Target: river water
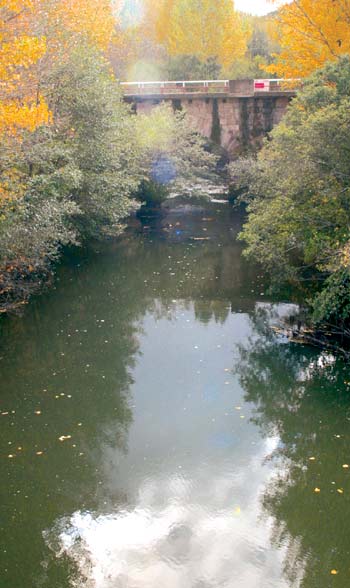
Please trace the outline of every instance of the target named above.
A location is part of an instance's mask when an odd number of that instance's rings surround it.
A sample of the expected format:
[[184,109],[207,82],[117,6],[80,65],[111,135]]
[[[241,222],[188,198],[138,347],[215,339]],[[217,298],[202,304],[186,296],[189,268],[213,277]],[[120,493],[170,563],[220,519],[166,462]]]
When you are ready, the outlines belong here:
[[66,260],[59,269],[55,288],[32,301],[22,317],[7,318],[1,321],[0,368],[1,477],[0,588],[230,588],[349,587],[350,581],[350,376],[348,367],[329,353],[290,343],[271,328],[296,310],[292,300],[273,301],[266,292],[263,276],[243,259],[236,238],[241,219],[227,204],[213,203],[204,207],[175,206],[164,216],[128,230],[121,240],[85,250]]

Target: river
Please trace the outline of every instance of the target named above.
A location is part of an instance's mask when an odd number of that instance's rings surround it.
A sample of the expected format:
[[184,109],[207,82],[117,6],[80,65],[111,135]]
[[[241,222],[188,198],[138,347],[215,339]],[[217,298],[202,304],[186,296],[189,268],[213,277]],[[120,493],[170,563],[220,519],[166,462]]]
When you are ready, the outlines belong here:
[[348,366],[332,354],[288,342],[271,328],[296,310],[292,300],[274,301],[267,293],[264,276],[241,257],[241,245],[235,240],[242,220],[227,204],[213,203],[203,206],[173,206],[165,217],[131,227],[121,239],[69,255],[58,269],[55,288],[32,300],[22,316],[4,318],[0,324],[1,521],[0,588],[344,588],[350,585],[350,378]]

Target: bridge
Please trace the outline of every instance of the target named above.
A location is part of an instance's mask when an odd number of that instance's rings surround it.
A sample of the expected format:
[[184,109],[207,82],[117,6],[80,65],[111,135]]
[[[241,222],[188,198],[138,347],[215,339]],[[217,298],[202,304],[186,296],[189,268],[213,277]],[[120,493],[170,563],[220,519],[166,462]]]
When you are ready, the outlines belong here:
[[231,158],[247,151],[261,147],[263,139],[282,118],[290,101],[295,95],[300,84],[300,80],[262,79],[253,80],[202,80],[180,81],[121,82],[125,101],[131,104],[135,113],[146,113],[162,102],[170,103],[175,110],[186,110],[191,125],[204,136],[209,138],[224,149]]

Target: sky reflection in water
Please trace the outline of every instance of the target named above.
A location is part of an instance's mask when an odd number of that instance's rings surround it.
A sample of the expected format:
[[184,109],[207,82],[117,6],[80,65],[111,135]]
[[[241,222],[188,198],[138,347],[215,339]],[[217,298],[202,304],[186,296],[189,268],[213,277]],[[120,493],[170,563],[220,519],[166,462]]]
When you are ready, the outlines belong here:
[[[257,586],[286,587],[287,583],[282,578],[283,549],[277,551],[270,547],[271,522],[261,516],[261,495],[272,471],[265,459],[276,447],[279,438],[261,438],[256,427],[250,423],[251,407],[242,399],[242,391],[231,369],[234,343],[249,333],[249,320],[243,315],[231,315],[223,324],[211,321],[206,325],[196,322],[193,308],[178,304],[172,309],[171,320],[147,315],[142,324],[143,335],[140,342],[141,354],[133,373],[134,383],[132,390],[134,419],[129,431],[128,451],[125,456],[107,444],[101,447],[102,477],[101,513],[77,512],[69,519],[60,522],[53,532],[60,535],[59,548],[76,561],[81,575],[76,586],[86,586],[87,581],[98,588],[120,587],[151,588],[164,585],[170,588],[191,587],[243,586],[250,588]],[[131,506],[112,513],[106,507],[121,488]]]

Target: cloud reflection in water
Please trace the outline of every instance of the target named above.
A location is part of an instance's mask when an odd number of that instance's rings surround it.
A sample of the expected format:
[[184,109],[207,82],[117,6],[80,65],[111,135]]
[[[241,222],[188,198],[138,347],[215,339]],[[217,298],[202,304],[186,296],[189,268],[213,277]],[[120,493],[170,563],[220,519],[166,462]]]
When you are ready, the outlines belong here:
[[[267,468],[261,468],[261,462],[276,446],[278,439],[269,438],[244,472],[226,472],[222,478],[208,479],[204,487],[200,472],[190,474],[174,475],[170,478],[145,480],[140,489],[137,505],[134,510],[125,510],[109,514],[94,515],[88,512],[76,512],[67,520],[61,520],[53,530],[46,534],[47,543],[59,556],[66,555],[77,565],[78,579],[72,580],[72,586],[79,588],[211,588],[223,587],[266,588],[287,588],[281,572],[285,549],[273,550],[270,545],[271,521],[266,519],[258,521],[261,514],[260,496],[271,473]],[[241,505],[232,501],[232,496],[241,496]],[[254,472],[250,480],[247,471]],[[160,502],[165,506],[157,507]]]

